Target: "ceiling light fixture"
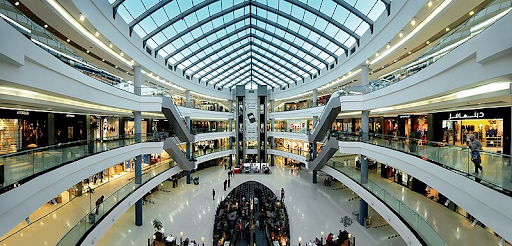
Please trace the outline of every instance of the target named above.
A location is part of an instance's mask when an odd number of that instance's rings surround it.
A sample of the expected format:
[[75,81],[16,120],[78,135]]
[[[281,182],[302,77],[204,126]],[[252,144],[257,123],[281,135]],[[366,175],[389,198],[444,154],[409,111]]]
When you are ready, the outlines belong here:
[[114,56],[117,59],[125,64],[131,68],[132,64],[126,59],[120,56],[115,52],[109,49],[107,45],[97,38],[88,30],[72,16],[55,0],[46,0],[46,2],[54,8],[56,12],[57,12],[70,24],[78,31],[82,33],[85,37],[94,43],[100,48]]
[[429,45],[430,43],[430,41],[426,41],[426,44]]
[[369,64],[369,60],[366,60],[366,64]]
[[[386,57],[394,51],[400,47],[406,42],[414,36],[424,27],[428,24],[448,6],[452,1],[453,0],[445,0],[422,21],[416,25],[416,26],[408,35],[401,39],[398,43],[394,44],[394,46],[384,52],[377,58],[376,58],[372,61],[370,61],[370,65],[375,63]],[[398,36],[403,37],[403,30],[402,30]]]
[[99,37],[100,33],[96,30],[95,32],[95,36],[98,37]]
[[447,32],[451,29],[448,27],[444,30]]
[[85,16],[82,14],[80,14],[79,20],[83,22],[85,20]]
[[402,38],[404,34],[403,35],[403,31],[402,30],[399,34],[399,37]]
[[428,3],[428,7],[431,7],[433,5],[432,1],[429,1]]
[[391,47],[390,43],[388,43],[386,47],[388,48],[386,49],[390,49]]
[[70,39],[69,38],[65,41],[70,42]]
[[44,28],[48,28],[48,24],[46,24],[45,23]]
[[474,11],[470,11],[469,14],[470,16],[474,15]]
[[121,51],[120,54],[120,56],[124,57],[122,56],[124,56],[124,52]]
[[377,58],[379,55],[378,51],[375,55]]
[[416,18],[413,18],[411,21],[411,25],[414,25],[412,26],[416,25]]
[[15,1],[15,6],[18,6],[20,4],[18,0],[16,3]]
[[113,48],[113,44],[111,43],[109,43],[109,48]]
[[90,51],[88,50],[86,50],[86,53],[90,53]]

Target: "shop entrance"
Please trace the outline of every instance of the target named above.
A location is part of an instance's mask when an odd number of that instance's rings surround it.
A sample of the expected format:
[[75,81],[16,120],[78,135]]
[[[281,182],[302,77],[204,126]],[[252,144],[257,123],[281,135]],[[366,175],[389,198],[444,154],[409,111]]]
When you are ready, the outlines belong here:
[[444,131],[443,138],[443,142],[450,144],[461,146],[468,146],[468,137],[470,134],[474,134],[476,138],[481,142],[485,151],[503,153],[503,119],[476,119],[474,120],[443,120]]

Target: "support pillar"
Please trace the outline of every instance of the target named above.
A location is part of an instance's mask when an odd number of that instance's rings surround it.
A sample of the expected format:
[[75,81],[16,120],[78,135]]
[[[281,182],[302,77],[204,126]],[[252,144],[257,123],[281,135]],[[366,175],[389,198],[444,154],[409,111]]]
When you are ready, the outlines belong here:
[[[233,130],[233,119],[229,119],[229,123],[228,129],[229,127],[229,132],[232,132]],[[233,165],[233,156],[231,153],[229,156],[229,164],[230,170]],[[233,137],[229,137],[229,149],[232,149],[233,147]],[[231,109],[231,105],[232,103],[230,99],[230,101],[230,111]]]
[[188,108],[192,107],[191,106],[190,99],[190,91],[188,90],[185,91],[186,101],[186,105],[184,105]]
[[[369,111],[362,111],[361,120],[361,125],[360,138],[362,142],[368,140],[369,124]],[[368,183],[368,159],[365,155],[361,155],[361,184],[364,184]],[[368,215],[368,204],[362,198],[360,201],[360,206],[359,223],[364,226],[365,224],[365,220]],[[367,87],[369,80],[368,82],[369,74],[369,69],[367,65],[362,65],[362,85]]]
[[317,170],[313,170],[312,173],[312,183],[315,184],[317,183]]
[[313,103],[312,107],[317,107],[317,103],[318,105],[317,100],[318,98],[317,93],[317,89],[313,89],[312,94],[312,101]]
[[[141,142],[141,129],[142,131],[141,125],[142,119],[140,111],[133,111],[134,118],[134,122],[135,140],[136,144]],[[137,65],[134,69],[134,94],[140,96],[141,96],[141,67]],[[135,157],[135,184],[142,184],[142,157],[143,156],[139,155]],[[143,222],[142,221],[142,198],[136,202],[135,207],[135,224],[138,226],[142,226]]]
[[[274,131],[274,118],[270,118],[270,130],[273,131]],[[271,159],[270,163],[272,167],[273,166],[275,165],[275,155],[273,154],[271,154]],[[270,112],[274,112],[274,100],[270,100]],[[274,139],[273,135],[271,138],[270,136],[271,148],[273,149],[275,148]]]
[[186,172],[186,183],[189,184],[191,183],[191,172],[192,171],[188,170]]

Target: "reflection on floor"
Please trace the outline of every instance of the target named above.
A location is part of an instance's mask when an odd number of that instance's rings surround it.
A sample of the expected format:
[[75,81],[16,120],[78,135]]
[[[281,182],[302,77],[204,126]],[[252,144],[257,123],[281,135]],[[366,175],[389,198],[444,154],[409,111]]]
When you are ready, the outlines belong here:
[[54,245],[84,216],[90,211],[90,202],[94,203],[101,195],[108,197],[123,186],[133,178],[134,173],[130,172],[123,175],[117,175],[108,182],[101,185],[99,181],[95,187],[95,193],[91,196],[85,192],[81,197],[76,197],[68,203],[63,203],[59,205],[55,205],[45,204],[31,214],[29,217],[32,224],[28,225],[25,221],[20,222],[18,225],[0,238],[0,246],[6,246],[29,245]]
[[[380,169],[369,170],[369,179],[380,187],[384,189],[396,198],[397,198],[410,208],[423,217],[427,222],[443,239],[449,246],[466,245],[470,242],[475,243],[475,245],[498,245],[499,238],[490,233],[480,226],[473,227],[468,219],[450,210],[438,203],[395,182],[380,176]],[[348,162],[348,167],[352,169],[356,170],[354,162]],[[344,163],[339,163],[339,168]]]
[[[201,237],[205,238],[205,245],[211,245],[214,217],[219,198],[226,196],[232,188],[248,180],[258,181],[266,185],[278,195],[283,187],[286,193],[285,200],[289,214],[291,231],[291,244],[296,245],[300,236],[304,242],[320,237],[322,230],[326,235],[330,232],[337,233],[343,227],[339,219],[346,215],[352,217],[352,212],[359,210],[359,200],[353,192],[343,186],[338,182],[334,182],[332,186],[325,186],[320,182],[314,186],[311,182],[311,174],[306,171],[297,171],[280,166],[272,167],[272,175],[253,175],[237,174],[231,180],[231,187],[227,191],[223,191],[223,183],[227,176],[227,171],[222,167],[214,167],[192,174],[200,178],[200,185],[188,185],[181,183],[179,188],[173,190],[171,182],[166,182],[160,187],[161,191],[152,194],[147,198],[155,203],[143,205],[143,216],[144,224],[140,227],[134,226],[134,207],[130,208],[109,230],[96,245],[120,246],[131,245],[146,245],[148,238],[155,233],[150,221],[157,219],[163,222],[165,234],[177,236],[183,231],[183,239],[188,238],[192,240],[200,241]],[[375,211],[371,210],[370,214],[375,220],[375,228],[366,229],[355,222],[347,230],[355,237],[359,245],[406,245],[391,226],[377,226],[386,224]],[[216,200],[212,200],[212,189],[216,190]]]

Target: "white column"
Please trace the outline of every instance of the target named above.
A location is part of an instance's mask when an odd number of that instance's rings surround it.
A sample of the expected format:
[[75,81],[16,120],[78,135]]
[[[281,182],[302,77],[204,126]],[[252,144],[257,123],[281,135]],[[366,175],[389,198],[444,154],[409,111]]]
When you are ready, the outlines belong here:
[[311,106],[316,107],[317,107],[317,97],[318,99],[317,94],[317,89],[313,89],[312,93],[312,97],[313,105]]
[[185,91],[186,99],[186,107],[189,108],[191,107],[190,100],[190,91],[188,90]]

